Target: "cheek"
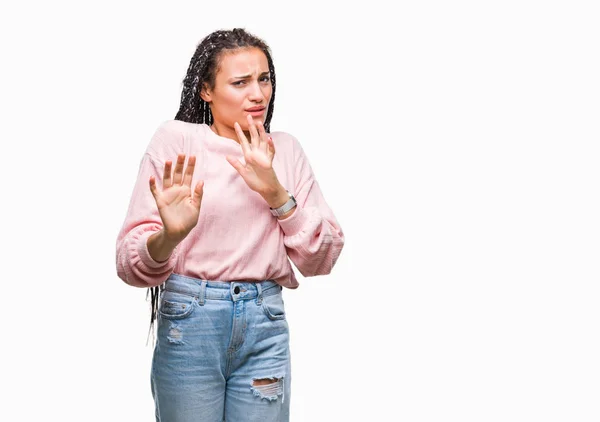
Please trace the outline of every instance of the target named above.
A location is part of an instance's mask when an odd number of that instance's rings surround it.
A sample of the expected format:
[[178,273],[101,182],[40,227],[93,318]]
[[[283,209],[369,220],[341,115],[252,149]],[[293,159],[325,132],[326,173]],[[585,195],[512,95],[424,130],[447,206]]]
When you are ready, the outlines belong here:
[[221,92],[218,99],[215,99],[215,104],[219,109],[220,113],[225,116],[228,115],[237,114],[237,110],[243,107],[244,103],[244,97],[240,91],[241,90],[230,89],[226,89]]
[[243,90],[234,88],[232,86],[232,88],[228,90],[228,95],[227,97],[228,103],[234,105],[239,104],[243,104],[244,99],[244,95]]
[[270,84],[265,90],[265,97],[267,97],[268,101],[266,102],[270,102],[270,101],[272,94],[272,87]]

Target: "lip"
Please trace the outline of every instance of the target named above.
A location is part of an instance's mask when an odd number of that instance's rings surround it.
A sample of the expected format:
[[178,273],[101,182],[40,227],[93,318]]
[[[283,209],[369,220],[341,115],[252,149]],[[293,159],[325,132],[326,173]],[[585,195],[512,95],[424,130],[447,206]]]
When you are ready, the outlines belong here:
[[248,114],[254,117],[262,116],[264,114],[265,110],[264,108],[262,109],[258,109],[255,111],[251,111],[247,110]]
[[258,112],[263,112],[265,109],[265,107],[252,107],[254,108],[246,109],[246,111],[251,113]]

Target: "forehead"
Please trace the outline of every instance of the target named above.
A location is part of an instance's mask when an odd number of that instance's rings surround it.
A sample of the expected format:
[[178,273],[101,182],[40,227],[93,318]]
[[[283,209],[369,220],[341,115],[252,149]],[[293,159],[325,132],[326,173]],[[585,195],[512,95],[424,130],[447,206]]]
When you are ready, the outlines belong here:
[[244,48],[225,52],[220,56],[219,65],[217,76],[231,77],[239,75],[258,74],[269,71],[268,62],[265,54],[259,48]]

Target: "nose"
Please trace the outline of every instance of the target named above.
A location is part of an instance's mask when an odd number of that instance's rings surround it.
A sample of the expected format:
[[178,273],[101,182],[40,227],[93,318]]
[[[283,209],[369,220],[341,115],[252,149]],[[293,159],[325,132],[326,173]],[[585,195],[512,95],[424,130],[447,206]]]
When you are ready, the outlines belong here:
[[259,84],[257,83],[252,85],[252,88],[250,93],[249,98],[251,101],[260,103],[264,100],[265,96]]

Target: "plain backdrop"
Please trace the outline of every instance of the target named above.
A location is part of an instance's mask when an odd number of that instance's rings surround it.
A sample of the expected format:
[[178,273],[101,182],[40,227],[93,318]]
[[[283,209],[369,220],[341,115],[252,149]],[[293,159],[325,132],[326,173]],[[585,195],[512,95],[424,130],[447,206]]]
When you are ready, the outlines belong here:
[[343,227],[347,243],[331,275],[300,279],[300,288],[284,292],[292,337],[292,422],[349,421],[600,421],[599,192],[600,34],[596,1],[520,1],[318,2],[239,2],[215,1],[21,2],[0,6],[2,177],[2,321],[0,379],[3,395],[0,419],[8,421],[152,421],[153,409],[149,380],[152,348],[146,344],[149,316],[146,290],[128,286],[116,277],[115,240],[124,218],[142,154],[159,123],[175,117],[181,93],[181,83],[197,43],[212,30],[244,27],[270,44],[277,72],[277,96],[272,128],[293,134],[303,145],[327,201]]

